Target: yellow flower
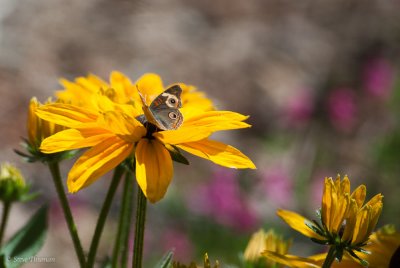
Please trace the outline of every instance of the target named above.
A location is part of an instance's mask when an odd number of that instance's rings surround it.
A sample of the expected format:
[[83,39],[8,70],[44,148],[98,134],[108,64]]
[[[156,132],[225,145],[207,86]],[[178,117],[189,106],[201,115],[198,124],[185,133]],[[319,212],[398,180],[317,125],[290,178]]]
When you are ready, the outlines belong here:
[[[350,194],[350,182],[347,176],[341,181],[339,175],[335,181],[330,178],[325,178],[324,189],[322,199],[322,207],[320,213],[320,218],[321,224],[315,221],[311,221],[294,212],[283,210],[278,210],[277,214],[291,227],[302,234],[311,238],[315,242],[326,245],[330,245],[335,258],[340,261],[345,253],[355,258],[364,265],[366,262],[360,258],[365,257],[363,253],[366,247],[369,237],[377,222],[383,206],[382,200],[383,196],[380,194],[375,195],[369,202],[363,205],[366,194],[366,187],[362,184]],[[302,258],[295,256],[276,254],[268,252],[264,255],[280,263],[292,263],[293,267],[312,267],[320,264],[318,258]],[[359,251],[358,255],[353,251]]]
[[265,232],[264,230],[260,230],[253,234],[248,244],[244,253],[244,257],[245,261],[256,264],[261,264],[258,266],[265,267],[274,267],[278,268],[282,266],[277,266],[275,262],[265,258],[262,254],[264,251],[268,251],[277,253],[283,255],[287,253],[289,248],[291,244],[291,240],[284,240],[281,236],[277,234],[272,230]]
[[[359,257],[367,261],[370,268],[380,268],[395,267],[396,262],[395,258],[399,258],[395,250],[399,251],[400,243],[400,233],[396,231],[393,225],[387,225],[371,234],[368,244],[364,247],[365,253],[360,251]],[[305,258],[294,256],[274,254],[268,253],[268,257],[282,264],[284,264],[290,267],[321,267],[326,257],[326,253],[316,255]],[[349,254],[345,254],[343,260],[340,262],[334,262],[332,266],[334,268],[362,268],[363,266]]]
[[97,103],[93,104],[88,108],[69,104],[57,104],[47,105],[39,109],[37,113],[41,118],[70,128],[48,138],[42,142],[41,148],[42,152],[51,153],[80,148],[91,147],[76,162],[69,173],[67,182],[69,191],[73,193],[87,186],[131,156],[135,157],[137,182],[148,199],[152,202],[157,202],[163,197],[173,176],[173,166],[169,150],[178,151],[178,148],[221,165],[232,168],[256,168],[251,160],[234,147],[207,138],[214,132],[224,130],[237,129],[251,127],[247,123],[243,122],[248,116],[228,111],[203,111],[194,103],[188,102],[186,107],[180,109],[185,119],[179,129],[162,131],[154,128],[147,128],[135,118],[143,112],[137,89],[145,96],[146,102],[150,102],[163,91],[161,80],[155,74],[144,75],[133,87],[128,82],[120,83],[128,87],[117,87],[114,82],[115,92],[124,92],[125,96],[130,96],[131,104],[115,104],[111,105],[109,97],[94,98]]
[[[14,150],[18,155],[22,156],[25,161],[30,162],[40,161],[44,162],[64,159],[73,155],[73,153],[62,153],[55,155],[49,155],[42,153],[39,149],[41,142],[46,138],[66,128],[65,127],[42,119],[38,117],[36,113],[38,109],[42,104],[38,102],[36,98],[32,98],[29,104],[27,118],[27,126],[28,138],[23,140],[25,141],[22,144],[25,148],[27,152],[22,152],[18,150]],[[45,104],[51,104],[52,102],[49,98]]]
[[[97,107],[102,103],[98,101],[95,96],[100,95],[108,97],[113,102],[119,104],[128,104],[132,105],[140,112],[142,111],[141,102],[137,90],[138,85],[147,89],[148,99],[153,99],[164,90],[163,84],[161,78],[156,74],[150,73],[144,74],[137,82],[132,83],[128,77],[118,71],[114,71],[110,74],[109,83],[90,73],[87,77],[77,77],[73,83],[65,79],[61,79],[60,82],[64,89],[56,92],[56,95],[61,102],[70,104],[95,110],[107,110],[107,107]],[[211,101],[205,97],[204,93],[197,91],[194,86],[178,83],[182,89],[181,99],[184,107],[188,104],[194,105],[204,111],[213,110],[213,105]]]
[[[43,105],[39,103],[35,97],[30,100],[28,112],[27,128],[28,132],[28,139],[29,145],[33,148],[37,149],[41,145],[42,140],[64,129],[62,126],[54,124],[54,123],[43,120],[36,115],[36,110]],[[45,103],[48,104],[52,103],[50,99]]]
[[340,261],[345,251],[355,258],[357,258],[362,264],[366,263],[353,251],[363,252],[368,241],[369,236],[376,225],[383,206],[382,201],[383,197],[380,193],[373,197],[370,201],[363,205],[366,194],[366,189],[364,185],[359,186],[350,194],[350,182],[347,176],[341,181],[339,175],[334,182],[331,177],[325,179],[320,216],[321,225],[316,221],[311,221],[294,212],[283,210],[278,210],[277,214],[292,228],[309,237],[314,241],[321,244],[329,245],[334,248],[335,258]]

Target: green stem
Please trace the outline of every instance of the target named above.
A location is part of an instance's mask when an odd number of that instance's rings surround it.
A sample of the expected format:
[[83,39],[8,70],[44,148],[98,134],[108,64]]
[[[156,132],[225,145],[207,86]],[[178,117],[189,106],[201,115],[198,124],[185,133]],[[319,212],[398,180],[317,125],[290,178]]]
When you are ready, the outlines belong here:
[[1,246],[3,238],[5,232],[5,228],[7,223],[10,210],[11,206],[11,202],[4,202],[3,214],[2,217],[0,231],[0,246]]
[[325,260],[322,266],[322,268],[330,268],[335,259],[336,252],[336,248],[333,244],[333,246],[331,246],[329,250]]
[[[127,267],[128,252],[129,244],[129,237],[131,224],[132,214],[133,199],[134,183],[134,178],[132,172],[126,172],[124,187],[123,191],[122,204],[119,221],[118,231],[113,253],[112,263],[112,267]],[[120,256],[120,266],[117,265]]]
[[135,236],[134,240],[133,259],[132,268],[141,268],[142,266],[143,247],[145,226],[146,210],[147,200],[139,186],[138,188],[137,195],[137,204],[136,217]]
[[66,195],[62,182],[59,167],[58,162],[49,162],[48,165],[53,178],[53,180],[60,202],[65,218],[73,243],[78,259],[80,267],[85,267],[85,255],[80,241],[75,223],[72,214]]
[[115,168],[113,177],[111,183],[101,210],[99,216],[95,230],[92,240],[88,255],[87,268],[92,268],[94,265],[96,254],[100,239],[106,220],[112,201],[124,171],[124,168],[120,165]]

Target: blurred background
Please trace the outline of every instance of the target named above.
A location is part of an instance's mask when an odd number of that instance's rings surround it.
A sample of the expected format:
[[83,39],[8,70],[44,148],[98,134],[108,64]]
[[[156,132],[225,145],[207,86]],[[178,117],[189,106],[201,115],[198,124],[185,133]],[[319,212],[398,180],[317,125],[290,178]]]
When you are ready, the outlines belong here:
[[[217,138],[240,149],[256,163],[257,170],[230,170],[201,159],[189,156],[190,166],[175,164],[175,177],[164,199],[155,205],[148,205],[145,255],[146,267],[151,267],[168,250],[175,249],[175,259],[187,263],[191,260],[200,260],[207,251],[212,260],[218,259],[223,265],[239,263],[239,253],[243,252],[251,233],[261,228],[274,228],[295,241],[290,253],[304,256],[318,252],[306,239],[290,230],[275,214],[277,208],[290,209],[313,218],[320,205],[323,178],[349,174],[353,189],[360,184],[367,185],[368,199],[380,191],[385,196],[384,207],[378,226],[389,223],[400,227],[400,88],[399,80],[400,38],[399,1],[361,1],[349,0],[325,1],[230,0],[210,1],[180,0],[164,1],[88,0],[84,1],[38,0],[0,0],[0,161],[11,161],[21,168],[26,178],[42,196],[33,203],[14,205],[6,237],[23,225],[41,203],[51,203],[50,232],[39,257],[56,257],[56,263],[28,264],[27,267],[78,267],[75,254],[48,170],[40,163],[30,164],[22,162],[12,149],[20,149],[21,137],[26,137],[26,116],[29,100],[33,95],[43,102],[59,88],[58,78],[72,79],[92,73],[107,80],[111,70],[120,70],[134,81],[146,72],[154,72],[162,76],[166,84],[181,82],[194,85],[214,101],[218,109],[235,111],[249,115],[252,128],[218,134]],[[98,213],[110,181],[108,175],[88,188],[69,196],[84,248],[88,250]],[[101,242],[99,256],[111,255],[116,229],[119,203],[117,195]],[[74,160],[63,163],[63,174],[67,174]]]

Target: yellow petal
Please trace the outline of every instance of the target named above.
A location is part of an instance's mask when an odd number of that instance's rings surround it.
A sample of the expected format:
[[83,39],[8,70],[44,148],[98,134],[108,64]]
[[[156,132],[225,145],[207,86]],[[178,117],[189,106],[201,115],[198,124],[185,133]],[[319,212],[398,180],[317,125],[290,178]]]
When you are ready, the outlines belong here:
[[89,147],[96,145],[111,136],[115,136],[113,134],[103,129],[88,129],[80,131],[75,129],[68,129],[57,133],[47,138],[41,143],[40,150],[44,153],[48,154],[53,153],[69,150],[82,148]]
[[36,98],[34,96],[30,101],[28,112],[27,128],[28,132],[28,139],[31,145],[36,145],[36,143],[40,137],[39,132],[39,119],[36,114],[37,106],[38,108],[39,104]]
[[125,141],[115,136],[113,136],[96,145],[84,153],[76,162],[70,171],[68,177],[68,188],[69,192],[73,193],[78,191],[84,187],[86,187],[103,175],[114,168],[128,157],[131,153],[134,145]]
[[253,262],[257,261],[261,257],[261,253],[266,250],[266,235],[265,231],[262,229],[252,235],[244,252],[243,256],[245,260]]
[[108,83],[104,81],[104,80],[93,74],[89,74],[87,77],[88,80],[93,84],[97,85],[98,88],[105,88],[109,87]]
[[110,80],[111,88],[115,91],[115,95],[109,97],[113,100],[118,103],[127,103],[129,102],[131,98],[138,99],[137,89],[136,88],[128,77],[121,73],[117,71],[113,71],[110,76]]
[[157,139],[150,140],[145,138],[140,140],[137,146],[135,154],[136,160],[136,176],[138,184],[149,201],[154,203],[163,198],[169,185],[173,175],[173,165],[172,160],[168,151]]
[[[340,191],[341,195],[343,195],[347,193],[348,194],[350,194],[350,181],[347,175],[343,178],[343,180],[340,184]],[[339,178],[340,180],[340,177]]]
[[330,213],[333,201],[332,200],[332,194],[334,186],[334,184],[332,178],[325,178],[324,185],[322,200],[322,207],[321,211],[322,217],[322,221],[328,228],[329,229],[331,225],[331,218]]
[[237,149],[229,145],[219,142],[207,139],[203,139],[203,140],[192,142],[180,144],[176,146],[190,153],[200,157],[204,158],[213,162],[220,165],[231,168],[249,168],[254,169],[256,168],[253,162],[246,156]]
[[187,127],[199,127],[208,128],[214,132],[216,131],[238,129],[251,127],[250,125],[242,121],[246,120],[248,117],[241,114],[229,111],[200,111],[193,109],[188,109],[182,108],[181,111],[184,117],[182,128]]
[[91,92],[94,93],[98,93],[102,88],[103,84],[98,84],[99,80],[96,79],[95,80],[93,76],[91,77],[93,78],[89,79],[85,77],[79,77],[76,79],[75,80],[77,84],[82,86],[83,88],[87,89]]
[[[359,264],[359,263],[355,261],[345,252],[343,259],[342,258],[341,262],[334,261],[331,266],[333,268],[363,268],[363,266]],[[319,254],[307,257],[307,259],[311,259],[315,264],[320,265],[317,267],[321,267],[327,256],[327,253],[321,253],[323,254]]]
[[43,119],[60,125],[69,127],[73,128],[79,126],[83,123],[91,122],[95,122],[99,114],[95,111],[85,108],[67,104],[55,103],[54,104],[44,105],[37,109],[37,115]]
[[[383,206],[383,205],[382,201],[374,203],[370,206],[372,207],[370,218],[370,222],[368,228],[368,234],[370,234],[376,226],[377,223],[381,213]],[[380,193],[379,195],[382,197],[382,196]]]
[[198,127],[199,128],[194,127],[192,128],[180,128],[176,130],[169,130],[157,132],[152,135],[163,143],[168,144],[175,144],[186,143],[190,142],[197,141],[204,139],[211,135],[211,131],[209,129]]
[[366,194],[366,186],[364,185],[360,185],[355,189],[351,195],[351,198],[355,200],[357,204],[358,208],[361,208],[365,200]]
[[329,231],[337,234],[342,225],[342,224],[345,219],[346,213],[347,213],[350,201],[350,198],[348,194],[344,194],[346,195],[340,195],[337,197],[337,201],[335,203],[335,210],[332,210],[333,214],[331,215],[332,217],[332,222]]
[[110,131],[116,134],[125,140],[131,142],[136,142],[142,137],[146,135],[146,130],[140,122],[133,118],[123,113],[110,111],[103,114],[99,121],[99,123]]
[[348,208],[346,223],[344,230],[344,232],[342,238],[343,241],[349,241],[349,243],[352,239],[354,231],[354,227],[356,223],[357,218],[357,214],[359,210],[359,208],[355,199],[350,199],[349,210]]
[[358,212],[355,225],[354,226],[352,242],[352,244],[357,244],[361,242],[365,242],[367,239],[366,234],[369,222],[370,208],[371,207],[367,206],[365,207],[364,207]]
[[283,210],[279,209],[276,214],[283,219],[290,227],[306,236],[311,238],[315,238],[321,240],[325,240],[325,238],[316,233],[307,226],[307,225],[311,226],[315,226],[315,224],[311,222],[311,221],[300,215],[296,213],[291,211]]
[[296,256],[290,255],[284,255],[271,251],[265,251],[261,254],[270,260],[284,265],[288,267],[305,268],[319,268],[321,267],[318,263],[313,260],[308,258],[304,258]]
[[150,73],[146,73],[148,74],[145,74],[140,78],[138,80],[135,84],[137,85],[140,91],[143,95],[145,98],[146,104],[149,106],[154,99],[155,98],[164,91],[163,84],[161,78],[156,74]]

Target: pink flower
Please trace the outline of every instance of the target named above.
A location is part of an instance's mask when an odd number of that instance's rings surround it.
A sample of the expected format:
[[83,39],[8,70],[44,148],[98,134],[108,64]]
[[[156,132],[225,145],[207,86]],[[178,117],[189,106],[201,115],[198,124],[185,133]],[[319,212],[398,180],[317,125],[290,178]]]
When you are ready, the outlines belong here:
[[246,200],[244,194],[242,193],[236,177],[237,173],[233,170],[221,169],[217,169],[213,176],[213,178],[207,183],[202,184],[197,187],[195,192],[190,193],[188,197],[188,202],[192,210],[193,210],[199,214],[205,215],[210,217],[220,224],[240,230],[248,230],[253,228],[256,224],[256,217]]
[[365,90],[372,96],[381,98],[386,99],[389,95],[392,88],[394,72],[392,67],[386,59],[382,58],[374,58],[367,62],[366,66],[364,67],[363,78],[363,82]]
[[191,261],[193,256],[193,245],[187,235],[183,232],[179,230],[174,229],[170,229],[164,232],[161,240],[163,251],[166,252],[170,250],[174,250],[174,259],[180,262],[186,263]]
[[281,168],[275,168],[265,172],[263,176],[262,184],[262,188],[264,189],[267,199],[278,207],[289,207],[293,200],[293,183],[289,176],[285,170]]
[[291,96],[289,98],[283,112],[288,124],[291,126],[296,127],[304,125],[308,122],[314,110],[314,97],[310,89],[304,88],[300,88]]
[[338,130],[347,131],[352,128],[353,128],[356,122],[356,111],[357,113],[356,98],[354,92],[349,88],[340,88],[331,92],[328,99],[328,109],[330,120],[334,127],[338,129]]

